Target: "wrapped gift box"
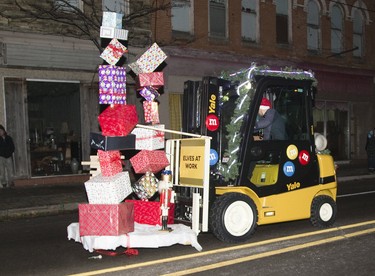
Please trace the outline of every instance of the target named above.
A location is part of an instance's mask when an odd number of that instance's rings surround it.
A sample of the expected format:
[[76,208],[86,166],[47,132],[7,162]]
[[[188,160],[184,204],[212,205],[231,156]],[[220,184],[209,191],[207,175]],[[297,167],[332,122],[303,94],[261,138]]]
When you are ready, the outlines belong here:
[[144,175],[137,181],[132,185],[133,189],[133,192],[137,195],[139,199],[143,200],[147,200],[151,198],[157,192],[158,188],[158,183],[159,181],[153,173],[148,172]]
[[129,63],[128,66],[136,75],[140,75],[138,74],[142,73],[141,68],[138,66],[137,62],[131,62],[133,63]]
[[108,107],[98,116],[98,120],[102,131],[102,135],[107,136],[125,136],[129,134],[134,128],[138,122],[138,118],[136,109],[135,105],[114,105]]
[[[156,201],[129,200],[124,201],[134,204],[134,221],[138,223],[144,224],[155,225],[161,225],[161,213],[160,202]],[[169,204],[168,217],[168,224],[174,224],[174,218],[175,204]]]
[[101,172],[102,172],[102,175],[107,177],[109,176],[113,176],[123,171],[121,159],[121,155],[119,151],[106,151],[98,150],[97,154],[98,154]]
[[141,150],[141,151],[131,158],[130,157],[130,161],[136,173],[143,173],[149,172],[156,173],[163,169],[169,165],[169,162],[166,155],[164,151],[158,150],[152,150],[154,151],[146,150]]
[[110,27],[120,29],[122,29],[122,24],[123,14],[121,14],[113,12],[103,12],[102,22],[102,26],[105,27]]
[[110,177],[106,177],[101,174],[95,176],[88,180],[84,183],[87,196],[89,204],[117,204],[124,200],[128,196],[133,192],[130,181],[129,172],[125,171]]
[[100,65],[98,70],[99,82],[99,104],[126,104],[126,67],[120,67],[112,65]]
[[164,76],[163,72],[153,72],[149,73],[140,73],[137,77],[137,86],[142,88],[143,87],[152,86],[150,87],[158,88],[164,85]]
[[154,71],[167,57],[167,56],[155,42],[150,48],[138,58],[136,62],[129,64],[129,66],[133,71],[135,74],[144,73],[149,73]]
[[[157,131],[148,129],[140,128],[134,128],[132,132],[136,137],[135,148],[135,149],[140,150],[150,150],[163,149],[165,145],[165,136],[163,131]],[[164,125],[162,124],[158,124],[160,125],[153,125],[153,127],[157,128],[164,129]]]
[[154,101],[143,101],[144,117],[144,119],[146,123],[159,124],[159,118],[158,103]]
[[90,144],[91,148],[105,151],[114,150],[124,150],[135,149],[136,147],[136,135],[134,134],[130,134],[126,136],[105,136],[100,133],[96,132],[91,132],[90,135]]
[[79,226],[80,236],[114,236],[123,235],[134,231],[134,206],[132,202],[124,202],[126,203],[114,204],[78,204],[79,216]]
[[158,91],[154,88],[152,87],[143,87],[139,92],[140,95],[147,101],[153,101],[160,95]]
[[100,56],[103,59],[108,63],[112,65],[115,65],[119,60],[126,51],[127,53],[127,48],[123,45],[115,38],[113,38],[106,48],[104,50]]
[[103,38],[115,38],[119,40],[127,40],[128,38],[128,30],[123,29],[119,29],[112,27],[107,27],[101,26],[100,31],[100,37]]

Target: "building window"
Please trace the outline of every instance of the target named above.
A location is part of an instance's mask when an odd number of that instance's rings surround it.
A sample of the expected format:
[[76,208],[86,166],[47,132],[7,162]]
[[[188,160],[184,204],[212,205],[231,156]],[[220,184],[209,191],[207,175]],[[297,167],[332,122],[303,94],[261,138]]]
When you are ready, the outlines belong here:
[[126,15],[129,15],[130,11],[130,0],[102,0],[102,3],[103,11],[107,11],[114,12]]
[[279,44],[289,44],[289,0],[285,1],[286,0],[275,0],[276,8],[276,42]]
[[363,20],[362,13],[358,10],[357,9],[354,13],[353,20],[353,48],[358,48],[352,52],[355,57],[362,57],[363,55],[363,35],[364,37],[363,30]]
[[307,13],[307,46],[308,50],[315,51],[319,51],[320,49],[320,14],[319,7],[316,2],[316,1],[313,0],[308,2]]
[[77,8],[82,11],[83,11],[83,4],[82,0],[55,0],[55,4],[56,8],[62,11],[67,12],[71,12],[75,10]]
[[227,6],[227,0],[210,0],[209,3],[209,30],[210,36],[219,37],[225,38],[227,34],[227,22],[226,18],[227,14],[226,10]]
[[343,48],[343,14],[342,10],[339,5],[333,5],[331,11],[331,49],[332,53],[338,53],[342,52]]
[[241,33],[242,39],[253,42],[256,42],[257,40],[258,26],[257,22],[258,6],[258,1],[256,0],[242,0],[241,21]]
[[172,26],[172,30],[178,32],[182,32],[192,34],[193,32],[193,27],[192,29],[193,24],[191,18],[192,20],[192,0],[172,0],[171,19]]

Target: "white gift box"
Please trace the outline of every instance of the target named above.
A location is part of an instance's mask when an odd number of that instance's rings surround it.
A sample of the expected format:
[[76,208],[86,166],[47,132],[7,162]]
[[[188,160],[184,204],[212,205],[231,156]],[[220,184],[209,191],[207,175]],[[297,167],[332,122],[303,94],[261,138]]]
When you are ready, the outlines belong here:
[[[163,149],[165,146],[165,136],[163,131],[159,131],[135,127],[131,133],[136,135],[135,149],[138,150],[152,150]],[[161,129],[162,129],[166,128],[164,124],[161,124],[157,125],[153,125],[153,127]]]
[[150,73],[154,71],[167,57],[167,56],[157,44],[158,43],[154,43],[150,48],[137,59],[137,61],[128,65],[133,71],[134,73],[138,75],[140,73]]
[[136,75],[140,75],[138,74],[142,73],[142,71],[140,67],[138,66],[137,62],[133,62],[133,63],[128,64],[128,67],[132,69],[132,70]]
[[126,51],[127,53],[127,48],[123,45],[115,38],[114,37],[104,50],[100,56],[103,59],[111,65],[115,65],[119,60]]
[[111,176],[107,177],[100,174],[90,179],[84,183],[89,203],[92,204],[117,204],[121,202],[129,195],[133,192],[132,189],[129,174],[127,171]]
[[122,22],[123,14],[121,14],[113,12],[103,12],[102,25],[104,27],[111,27],[119,29],[122,29]]
[[101,26],[100,31],[100,37],[103,38],[115,38],[121,40],[127,40],[128,38],[128,30],[122,29],[118,29],[111,27],[107,27]]

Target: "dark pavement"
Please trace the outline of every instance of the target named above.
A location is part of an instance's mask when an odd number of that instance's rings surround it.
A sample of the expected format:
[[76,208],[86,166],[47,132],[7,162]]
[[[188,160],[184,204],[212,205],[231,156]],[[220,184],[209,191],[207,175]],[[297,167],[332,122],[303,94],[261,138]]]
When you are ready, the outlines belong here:
[[[34,185],[30,187],[20,187],[4,188],[0,189],[0,221],[17,218],[56,214],[64,212],[68,212],[77,211],[79,203],[88,203],[84,183],[77,183],[73,184],[69,183],[57,183],[59,184],[39,185]],[[375,180],[375,174],[371,174],[369,173],[365,164],[362,162],[358,164],[338,164],[337,175],[338,183],[348,181],[353,181],[361,179],[374,178]]]

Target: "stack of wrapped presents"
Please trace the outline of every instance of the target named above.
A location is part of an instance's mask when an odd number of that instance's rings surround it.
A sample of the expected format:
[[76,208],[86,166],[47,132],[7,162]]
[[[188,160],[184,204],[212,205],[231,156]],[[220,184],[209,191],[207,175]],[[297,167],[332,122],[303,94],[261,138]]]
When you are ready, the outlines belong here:
[[[157,91],[164,85],[164,77],[162,72],[154,72],[157,68],[167,57],[155,42],[136,61],[128,66],[136,73],[137,92],[143,97],[144,117],[144,122],[152,126],[156,129],[151,129],[136,127],[139,121],[136,106],[127,104],[126,99],[126,67],[116,65],[127,49],[121,41],[126,40],[128,34],[126,30],[122,29],[122,15],[111,12],[104,12],[100,34],[102,38],[109,38],[110,41],[100,56],[106,62],[99,66],[99,104],[109,105],[97,117],[102,132],[90,132],[90,144],[92,148],[97,150],[101,173],[90,178],[85,184],[88,202],[84,204],[79,204],[79,228],[80,236],[114,236],[123,235],[134,231],[134,223],[154,225],[161,225],[161,205],[159,201],[151,201],[150,198],[157,198],[159,179],[155,176],[167,167],[169,163],[164,150],[164,125],[160,124],[157,97],[161,94]],[[125,171],[121,157],[122,151],[126,154],[126,150],[136,150],[136,154],[129,159],[132,172],[139,176],[136,182],[131,183],[129,171]],[[174,205],[168,202],[168,223],[173,224]]]

